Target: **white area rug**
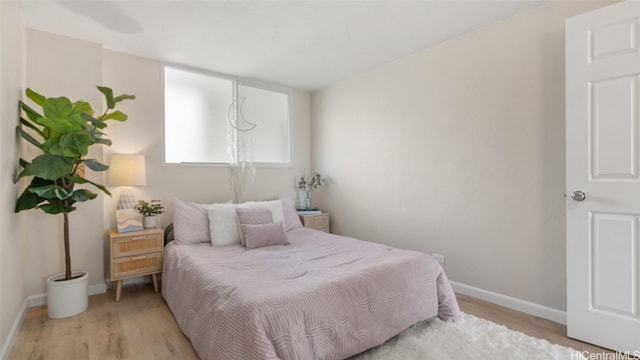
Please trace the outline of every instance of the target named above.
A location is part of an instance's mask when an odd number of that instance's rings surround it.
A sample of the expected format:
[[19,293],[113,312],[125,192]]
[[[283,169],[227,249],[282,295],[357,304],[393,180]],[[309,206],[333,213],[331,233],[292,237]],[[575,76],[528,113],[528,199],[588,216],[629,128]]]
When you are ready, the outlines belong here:
[[545,340],[532,337],[480,318],[467,314],[463,314],[462,319],[454,323],[443,322],[437,318],[427,322],[418,323],[382,345],[351,358],[351,360],[420,360],[477,359],[547,359],[576,360],[584,358],[581,352],[570,348],[551,343]]

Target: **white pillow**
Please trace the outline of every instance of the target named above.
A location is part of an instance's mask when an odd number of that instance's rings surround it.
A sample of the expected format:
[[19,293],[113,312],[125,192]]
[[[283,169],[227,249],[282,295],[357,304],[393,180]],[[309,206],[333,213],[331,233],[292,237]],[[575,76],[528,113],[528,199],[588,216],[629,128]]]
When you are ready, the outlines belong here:
[[236,213],[237,204],[213,204],[208,209],[208,213],[210,232],[211,242],[213,246],[223,246],[236,244],[240,244],[240,239],[237,222]]
[[272,218],[273,222],[279,222],[284,220],[283,211],[283,205],[282,200],[272,200],[270,201],[250,201],[243,203],[237,206],[243,207],[262,208],[270,210],[272,214]]

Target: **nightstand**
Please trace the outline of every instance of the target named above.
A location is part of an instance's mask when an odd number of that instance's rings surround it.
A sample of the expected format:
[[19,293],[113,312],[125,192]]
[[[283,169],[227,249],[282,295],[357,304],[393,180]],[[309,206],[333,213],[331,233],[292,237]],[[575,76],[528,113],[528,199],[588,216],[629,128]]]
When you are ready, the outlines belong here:
[[322,214],[303,215],[299,215],[302,223],[305,227],[314,229],[326,232],[330,232],[329,213],[320,213]]
[[163,230],[159,228],[152,228],[139,231],[122,233],[118,233],[114,228],[109,231],[109,238],[110,242],[109,251],[110,280],[116,282],[116,290],[115,301],[120,301],[122,284],[122,280],[128,278],[147,275],[151,275],[155,292],[159,292],[157,274],[162,272],[163,238]]

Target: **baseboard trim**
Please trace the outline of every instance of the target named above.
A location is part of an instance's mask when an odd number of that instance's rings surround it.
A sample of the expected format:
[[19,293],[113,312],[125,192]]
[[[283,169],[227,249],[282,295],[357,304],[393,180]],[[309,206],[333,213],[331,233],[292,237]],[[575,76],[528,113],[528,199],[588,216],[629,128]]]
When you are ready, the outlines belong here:
[[1,349],[0,350],[0,359],[7,359],[8,356],[14,342],[16,336],[21,328],[27,313],[28,309],[28,301],[26,298],[25,300],[20,308],[18,315],[15,320]]
[[566,312],[524,300],[506,295],[489,291],[454,281],[450,281],[455,292],[470,296],[512,309],[519,311],[548,320],[565,325],[567,322],[567,317]]

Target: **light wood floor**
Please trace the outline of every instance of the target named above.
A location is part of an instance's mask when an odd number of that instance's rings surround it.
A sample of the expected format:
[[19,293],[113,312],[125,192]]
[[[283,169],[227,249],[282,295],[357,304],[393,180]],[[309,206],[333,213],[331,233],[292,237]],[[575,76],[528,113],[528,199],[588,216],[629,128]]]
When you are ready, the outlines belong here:
[[[113,291],[90,297],[88,311],[80,315],[66,319],[48,320],[46,306],[41,306],[30,309],[7,359],[15,360],[32,359],[62,359],[66,360],[105,359],[199,359],[188,339],[183,335],[160,294],[153,292],[151,285],[124,287],[121,302],[115,303]],[[575,348],[579,350],[600,353],[608,350],[567,338],[565,326],[463,295],[458,295],[459,304],[464,312],[498,323],[533,336],[546,339],[551,342]]]
[[468,296],[460,294],[456,294],[461,310],[466,313],[503,325],[513,330],[519,331],[528,335],[546,340],[550,342],[573,348],[581,351],[586,351],[590,353],[611,353],[612,351],[590,344],[566,337],[566,326],[544,319],[527,314]]

